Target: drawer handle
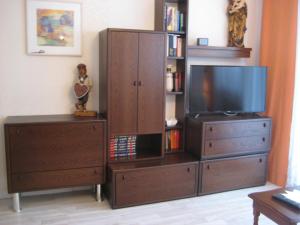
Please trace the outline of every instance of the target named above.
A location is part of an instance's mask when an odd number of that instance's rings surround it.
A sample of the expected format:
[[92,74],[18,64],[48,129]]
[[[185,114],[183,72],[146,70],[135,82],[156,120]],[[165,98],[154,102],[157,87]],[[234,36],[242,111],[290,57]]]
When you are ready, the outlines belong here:
[[122,176],[122,180],[124,181],[125,180],[125,176],[123,174]]
[[190,168],[188,166],[187,170],[188,174],[190,172]]
[[94,124],[93,126],[93,130],[95,131],[96,130],[96,126]]
[[213,131],[213,127],[211,127],[209,129],[211,133]]
[[213,143],[209,142],[209,147],[212,148],[212,144]]
[[265,137],[263,137],[262,140],[264,143],[266,141]]
[[266,123],[263,123],[263,127],[266,127],[267,126]]
[[137,81],[133,81],[133,86],[136,86],[137,85]]
[[260,157],[259,162],[262,163],[262,159]]
[[206,166],[207,170],[210,170],[210,165],[208,165]]
[[20,135],[21,131],[20,129],[17,129],[16,133],[18,134],[16,135]]
[[97,175],[97,170],[94,170],[94,174]]

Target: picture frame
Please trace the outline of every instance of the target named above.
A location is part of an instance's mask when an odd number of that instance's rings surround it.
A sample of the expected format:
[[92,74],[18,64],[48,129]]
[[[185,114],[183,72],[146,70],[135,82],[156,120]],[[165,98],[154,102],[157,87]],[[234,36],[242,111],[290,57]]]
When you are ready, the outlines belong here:
[[27,53],[30,55],[55,55],[78,56],[82,56],[81,13],[81,3],[59,2],[44,0],[27,0],[26,4],[27,10],[26,20],[27,22]]

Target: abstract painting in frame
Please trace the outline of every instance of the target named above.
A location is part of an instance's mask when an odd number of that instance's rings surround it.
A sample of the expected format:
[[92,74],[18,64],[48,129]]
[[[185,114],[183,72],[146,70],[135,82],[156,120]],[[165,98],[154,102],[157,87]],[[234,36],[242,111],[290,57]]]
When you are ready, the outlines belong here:
[[27,52],[31,55],[62,55],[81,56],[81,7],[80,3],[59,2],[38,0],[27,0]]

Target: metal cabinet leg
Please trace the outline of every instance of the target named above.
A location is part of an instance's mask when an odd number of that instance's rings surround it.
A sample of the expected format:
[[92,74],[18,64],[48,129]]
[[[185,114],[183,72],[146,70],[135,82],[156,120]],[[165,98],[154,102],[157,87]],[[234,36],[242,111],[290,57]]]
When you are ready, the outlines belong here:
[[14,193],[13,196],[13,208],[15,212],[21,212],[20,201],[20,193]]
[[101,186],[102,185],[98,184],[96,186],[97,191],[96,189],[96,199],[99,203],[101,200]]

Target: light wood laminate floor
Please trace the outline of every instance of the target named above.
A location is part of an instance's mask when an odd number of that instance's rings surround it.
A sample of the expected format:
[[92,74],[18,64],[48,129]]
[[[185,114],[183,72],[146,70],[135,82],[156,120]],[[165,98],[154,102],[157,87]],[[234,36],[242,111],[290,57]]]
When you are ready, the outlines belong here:
[[[247,197],[248,193],[269,190],[277,187],[271,184],[267,184],[266,186],[251,188],[199,197],[185,199],[165,202],[121,209],[116,210],[112,210],[106,200],[100,203],[96,202],[93,195],[87,191],[74,192],[70,193],[23,197],[21,201],[22,209],[22,213],[14,213],[11,208],[11,199],[0,200],[0,224],[3,225],[89,225],[253,225],[252,206],[252,200]],[[274,223],[262,215],[260,217],[260,225],[274,225]]]

